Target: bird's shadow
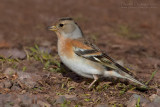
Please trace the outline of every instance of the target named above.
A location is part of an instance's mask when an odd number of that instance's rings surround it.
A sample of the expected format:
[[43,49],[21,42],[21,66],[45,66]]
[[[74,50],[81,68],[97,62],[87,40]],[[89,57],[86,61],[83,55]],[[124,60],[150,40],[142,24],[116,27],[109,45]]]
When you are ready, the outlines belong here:
[[[86,82],[84,83],[89,83],[89,84],[94,80],[92,79],[85,78],[81,76],[80,76],[77,74],[73,72],[61,62],[61,64],[60,68],[61,68],[63,72],[61,72],[64,77],[67,77],[73,80],[74,82],[79,83]],[[119,83],[122,83],[126,85],[130,84],[130,82],[124,79],[122,79],[111,77],[105,78],[107,77],[101,77],[103,78],[99,78],[99,80],[95,83],[95,87],[97,87],[98,86],[100,82],[111,82],[110,86],[115,86]],[[132,85],[136,87],[136,90],[143,91],[147,91],[145,90],[144,90],[137,85]]]
[[61,62],[60,67],[62,72],[61,72],[64,77],[67,77],[71,79],[75,82],[80,83],[86,80],[86,79],[80,76],[73,72]]

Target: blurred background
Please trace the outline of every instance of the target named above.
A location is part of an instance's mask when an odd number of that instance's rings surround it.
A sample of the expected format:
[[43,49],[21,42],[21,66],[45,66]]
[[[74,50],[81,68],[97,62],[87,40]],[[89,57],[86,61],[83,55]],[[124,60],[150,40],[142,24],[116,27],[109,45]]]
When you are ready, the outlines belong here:
[[[44,40],[49,41],[53,43],[56,39],[55,34],[50,32],[46,30],[46,26],[53,25],[55,21],[62,17],[73,17],[81,27],[83,31],[86,35],[95,35],[99,37],[97,39],[104,41],[100,43],[109,44],[117,44],[121,42],[125,45],[129,42],[132,44],[136,42],[137,45],[144,45],[148,47],[153,47],[158,48],[160,47],[156,47],[160,36],[158,31],[160,24],[159,17],[160,19],[160,13],[158,8],[159,0],[144,2],[143,0],[138,2],[142,3],[136,6],[133,1],[129,2],[125,0],[114,1],[110,0],[106,1],[105,0],[99,1],[94,0],[92,1],[82,1],[84,0],[78,1],[70,0],[66,1],[60,0],[47,0],[49,1],[41,0],[24,0],[22,3],[18,0],[1,0],[0,7],[0,14],[1,18],[0,23],[0,33],[1,41],[5,41],[9,42],[13,46],[19,46],[30,45],[34,43],[34,42],[39,43]],[[127,35],[127,33],[132,33],[134,34]],[[137,40],[128,40],[128,38],[133,39]],[[132,31],[124,31],[130,29]],[[126,35],[124,34],[121,35],[121,33],[126,33]]]
[[[142,80],[148,80],[153,71],[158,69],[160,65],[160,14],[159,7],[160,1],[158,0],[99,0],[93,0],[89,1],[85,0],[81,0],[77,1],[73,0],[22,0],[24,1],[16,0],[0,0],[0,54],[5,56],[6,52],[11,49],[18,50],[22,50],[26,47],[31,47],[36,44],[41,47],[48,47],[52,48],[52,55],[57,55],[57,50],[56,46],[57,42],[57,38],[54,32],[47,31],[46,27],[53,25],[59,18],[66,17],[72,17],[79,24],[87,38],[94,41],[99,47],[115,59],[119,60],[127,66],[135,71]],[[160,72],[157,73],[152,84],[156,83],[159,84],[160,82]],[[8,53],[12,53],[12,50]]]

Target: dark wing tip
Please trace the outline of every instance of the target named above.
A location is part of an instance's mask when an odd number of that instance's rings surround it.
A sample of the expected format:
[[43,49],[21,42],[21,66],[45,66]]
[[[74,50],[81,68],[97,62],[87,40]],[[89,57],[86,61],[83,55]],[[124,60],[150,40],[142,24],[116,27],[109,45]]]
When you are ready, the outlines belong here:
[[58,20],[60,21],[69,20],[73,20],[73,18],[69,17],[64,17]]
[[129,70],[116,62],[110,57],[106,54],[104,53],[103,52],[104,57],[110,60],[118,69],[123,71],[128,74],[134,77],[134,74]]

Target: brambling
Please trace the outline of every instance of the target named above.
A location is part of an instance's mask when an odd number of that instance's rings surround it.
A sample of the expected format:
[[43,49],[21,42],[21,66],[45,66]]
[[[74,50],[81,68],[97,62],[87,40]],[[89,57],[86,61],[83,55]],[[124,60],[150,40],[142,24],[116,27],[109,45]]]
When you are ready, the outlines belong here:
[[82,31],[76,22],[71,18],[61,18],[55,25],[48,28],[49,30],[53,31],[57,34],[58,38],[58,53],[62,62],[70,69],[79,75],[87,78],[91,78],[94,79],[92,83],[90,84],[88,88],[91,88],[94,83],[101,77],[115,77],[127,79],[131,81],[146,87],[144,84],[138,81],[131,76],[131,72],[114,61],[113,59],[103,52],[95,45],[91,43],[85,39]]

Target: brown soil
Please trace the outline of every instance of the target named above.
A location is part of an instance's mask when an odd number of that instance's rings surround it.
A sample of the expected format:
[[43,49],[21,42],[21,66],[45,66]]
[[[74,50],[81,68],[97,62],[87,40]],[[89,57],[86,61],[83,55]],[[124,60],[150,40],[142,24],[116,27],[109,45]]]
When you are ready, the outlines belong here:
[[[94,88],[90,90],[86,88],[91,81],[85,78],[80,77],[66,69],[67,73],[55,72],[50,72],[43,69],[43,65],[40,61],[23,59],[16,63],[17,67],[16,70],[22,70],[24,65],[27,69],[25,72],[35,75],[36,78],[40,78],[38,82],[36,81],[37,87],[42,87],[44,88],[35,90],[32,88],[28,88],[27,84],[23,83],[26,86],[21,86],[20,89],[13,89],[10,87],[4,88],[8,91],[5,91],[3,87],[1,93],[17,94],[27,93],[38,96],[50,104],[54,105],[52,100],[56,98],[57,95],[75,95],[79,100],[71,101],[71,105],[93,106],[99,104],[105,104],[107,103],[112,105],[117,104],[121,104],[125,105],[133,93],[139,94],[144,96],[147,98],[151,95],[156,93],[156,89],[160,87],[160,70],[159,72],[160,64],[160,16],[159,7],[160,1],[158,0],[151,1],[151,6],[142,7],[139,5],[135,7],[126,7],[121,4],[127,3],[123,0],[116,1],[110,0],[103,0],[99,1],[95,0],[90,1],[82,0],[77,1],[71,0],[64,1],[60,0],[52,0],[48,1],[44,0],[25,0],[21,1],[17,0],[1,0],[0,7],[0,51],[4,49],[10,49],[14,48],[22,50],[26,47],[32,47],[36,44],[40,47],[44,47],[44,42],[50,43],[49,48],[52,48],[51,53],[52,56],[57,55],[57,47],[56,49],[57,38],[54,33],[46,30],[47,26],[53,25],[56,20],[62,17],[73,17],[81,27],[84,33],[89,39],[93,39],[99,47],[115,59],[124,63],[124,65],[133,70],[139,80],[145,82],[149,80],[153,72],[158,69],[153,79],[149,82],[149,86],[153,88],[146,91],[135,89],[131,91],[128,89],[131,89],[128,83],[123,82],[123,80],[104,79],[100,80]],[[12,85],[19,81],[12,77],[0,76],[1,81],[12,81]],[[12,68],[10,64],[6,63],[2,63],[4,64],[1,68],[1,73],[5,71],[8,68]],[[120,94],[123,87],[127,87],[124,93]]]

